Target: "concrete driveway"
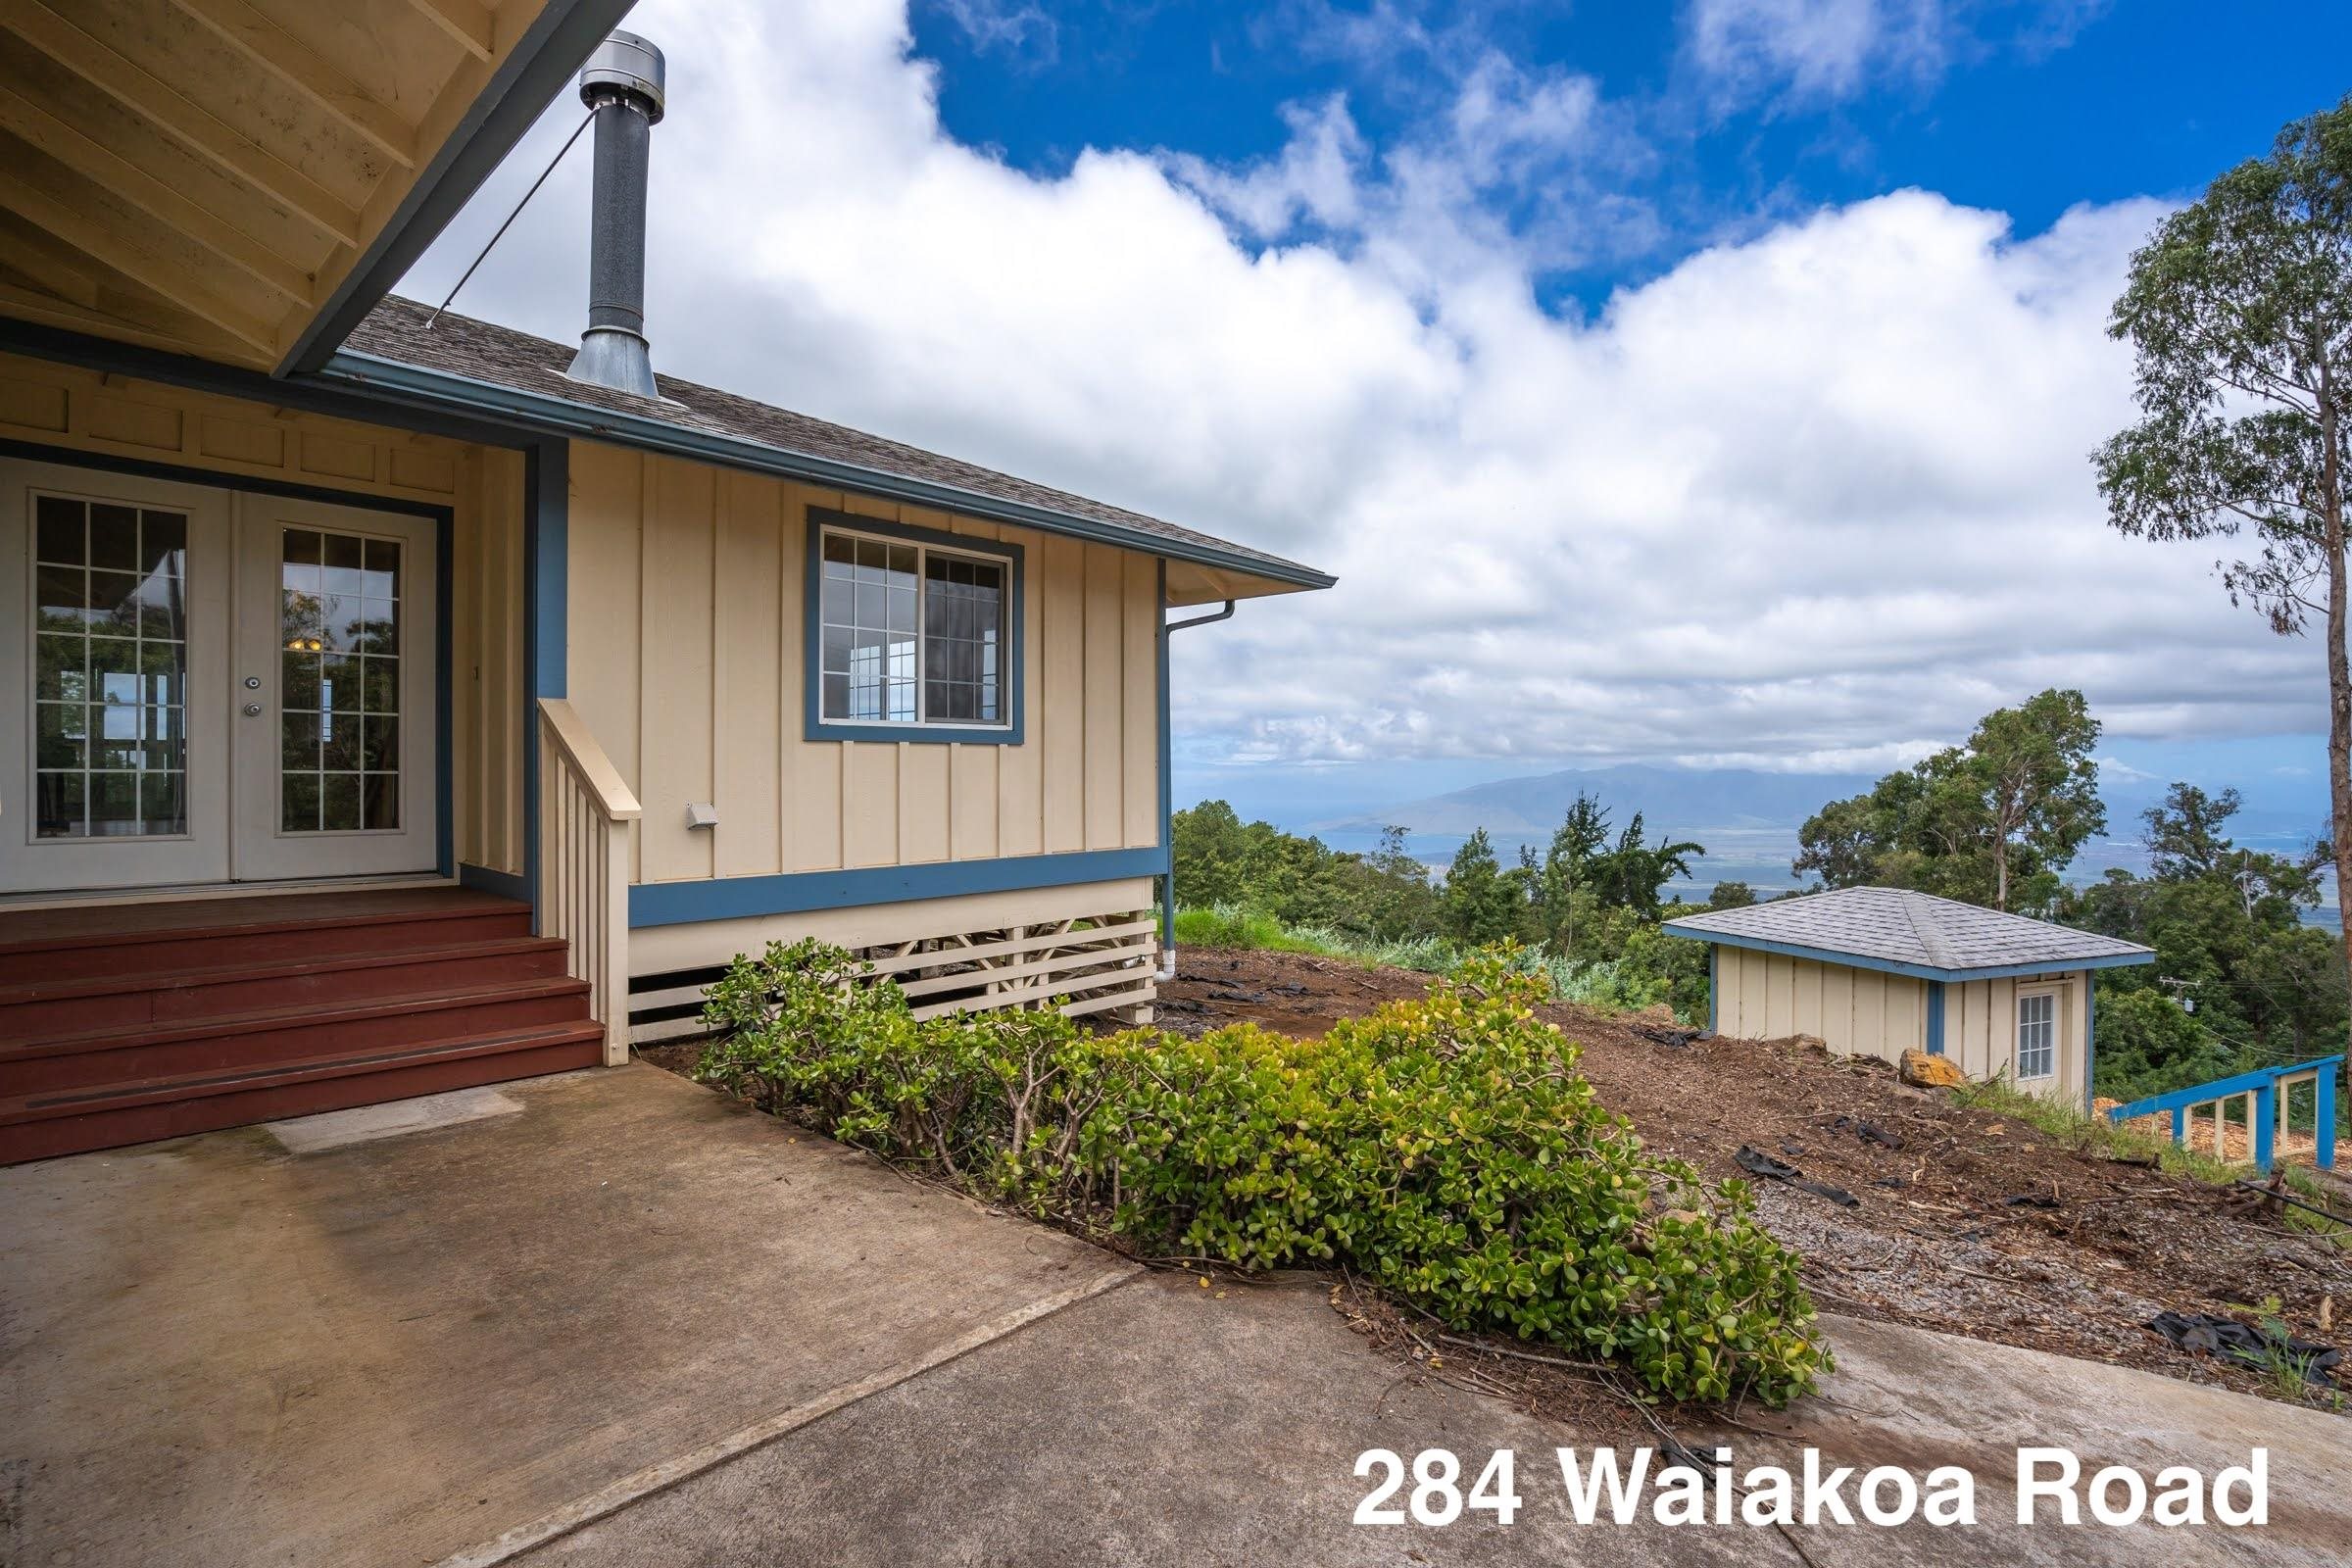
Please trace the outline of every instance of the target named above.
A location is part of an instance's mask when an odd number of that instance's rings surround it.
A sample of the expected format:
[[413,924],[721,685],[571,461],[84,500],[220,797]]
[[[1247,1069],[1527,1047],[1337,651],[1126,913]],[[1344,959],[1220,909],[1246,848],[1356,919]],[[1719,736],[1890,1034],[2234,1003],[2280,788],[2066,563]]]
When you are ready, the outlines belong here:
[[[636,1064],[466,1092],[517,1109],[294,1154],[268,1129],[252,1128],[0,1170],[0,1352],[6,1385],[0,1459],[6,1466],[0,1563],[424,1565],[551,1518],[614,1485],[638,1486],[909,1376],[1129,1273],[1096,1249],[909,1184],[870,1158],[793,1131],[654,1067]],[[384,1106],[342,1125],[368,1129],[401,1113]]]
[[[1579,1527],[1561,1502],[1553,1449],[1592,1439],[1409,1374],[1365,1349],[1308,1287],[1200,1288],[1186,1276],[1145,1275],[1054,1232],[983,1211],[640,1065],[556,1078],[271,1131],[253,1129],[0,1171],[1,1564],[721,1564],[1592,1563],[2339,1563],[2352,1540],[2342,1420],[2140,1374],[1891,1327],[1831,1320],[1842,1368],[1819,1400],[1722,1436],[1742,1467],[1821,1449],[1827,1464],[1967,1465],[1982,1478],[1977,1529]],[[2075,1446],[2087,1465],[2238,1464],[2256,1443],[2271,1449],[2272,1525],[2259,1531],[2016,1527],[2004,1482],[2019,1443]],[[1514,1525],[1355,1527],[1358,1452],[1514,1448],[1526,1506]]]

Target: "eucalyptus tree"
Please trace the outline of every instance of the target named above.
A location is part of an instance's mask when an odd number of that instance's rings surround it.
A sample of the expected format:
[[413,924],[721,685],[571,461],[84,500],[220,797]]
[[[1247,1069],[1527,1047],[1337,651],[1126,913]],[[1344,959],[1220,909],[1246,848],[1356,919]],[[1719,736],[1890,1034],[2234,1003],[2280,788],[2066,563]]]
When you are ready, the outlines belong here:
[[2346,492],[2352,469],[2352,95],[2335,107],[2284,126],[2268,156],[2244,162],[2214,180],[2200,199],[2169,217],[2135,255],[2109,330],[2135,350],[2138,421],[2110,439],[2093,456],[2112,524],[2127,534],[2162,541],[2232,541],[2217,568],[2232,603],[2252,608],[2282,637],[2322,627],[2328,685],[2331,850],[2347,952],[2352,955],[2352,662],[2347,653]]

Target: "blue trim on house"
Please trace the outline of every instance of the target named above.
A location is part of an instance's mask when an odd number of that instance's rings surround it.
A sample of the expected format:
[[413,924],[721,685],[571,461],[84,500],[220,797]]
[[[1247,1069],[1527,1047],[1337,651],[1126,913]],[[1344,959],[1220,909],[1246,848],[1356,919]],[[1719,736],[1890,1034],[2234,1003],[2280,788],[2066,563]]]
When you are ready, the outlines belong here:
[[[1023,635],[1026,553],[1022,545],[856,515],[828,508],[809,507],[806,518],[806,564],[804,569],[804,739],[812,742],[872,742],[925,744],[1022,744],[1024,733]],[[1009,589],[1001,689],[1005,693],[1009,723],[1003,725],[927,724],[825,721],[821,715],[821,595],[823,582],[822,538],[827,528],[1000,559],[1005,564]]]
[[522,903],[530,903],[530,885],[526,876],[462,861],[457,868],[458,881],[466,888],[488,892]]
[[454,512],[448,505],[247,475],[240,472],[124,457],[63,446],[0,438],[0,456],[102,471],[202,485],[212,488],[307,500],[369,511],[424,517],[446,525]]
[[1927,1015],[1926,1052],[1932,1055],[1944,1055],[1945,1026],[1945,981],[1930,980],[1927,984]]
[[900,501],[1224,569],[1306,589],[1328,588],[1337,581],[1332,575],[1289,563],[1270,561],[1217,544],[1087,517],[685,426],[623,411],[578,404],[552,394],[527,392],[372,355],[342,351],[330,357],[319,375],[332,384],[363,389],[394,403],[477,418],[496,418],[511,430],[582,437],[672,455],[730,468],[779,475],[833,489]]
[[436,776],[433,782],[437,807],[435,869],[442,876],[454,875],[454,707],[452,691],[454,510],[449,506],[310,484],[250,477],[236,472],[83,451],[75,448],[0,438],[0,456],[100,472],[121,473],[235,492],[271,495],[427,519],[434,527],[437,675],[435,685]]
[[524,534],[524,690],[523,694],[524,849],[523,897],[533,904],[536,930],[541,851],[540,812],[541,726],[537,707],[540,698],[562,698],[567,694],[567,623],[568,441],[551,439],[535,442],[525,455],[523,520]]
[[629,890],[629,920],[634,928],[814,911],[911,901],[1165,875],[1168,861],[1164,847],[1145,849],[1065,853],[971,860],[633,885]]
[[1945,968],[1882,959],[1838,951],[1734,935],[1697,928],[1681,928],[1669,921],[1660,928],[1670,936],[1877,971],[1950,982],[2061,974],[2076,970],[2143,965],[2154,961],[2154,953],[2092,957],[2079,957],[2027,964],[1962,968]]
[[278,379],[259,371],[28,322],[0,318],[0,351],[215,395],[508,448],[527,448],[531,438],[506,423],[396,402],[368,392],[303,379]]
[[598,44],[625,18],[635,0],[549,0],[499,65],[449,136],[415,178],[397,208],[278,364],[277,374],[315,371],[423,252],[567,84]]
[[1712,1034],[1718,1031],[1719,1004],[1719,948],[1711,943],[1708,948],[1709,991],[1708,1029]]

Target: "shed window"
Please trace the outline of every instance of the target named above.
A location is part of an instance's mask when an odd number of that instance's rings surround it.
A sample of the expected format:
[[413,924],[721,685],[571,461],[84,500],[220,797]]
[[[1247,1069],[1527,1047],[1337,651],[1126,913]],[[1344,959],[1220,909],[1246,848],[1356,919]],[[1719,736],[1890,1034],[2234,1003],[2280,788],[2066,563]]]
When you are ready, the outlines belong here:
[[2055,1070],[2057,996],[2046,992],[2020,996],[2018,1000],[2018,1018],[2016,1070],[2019,1080],[2051,1078]]
[[821,538],[822,587],[819,607],[820,720],[829,724],[1001,728],[1009,727],[1008,634],[1012,562],[1000,556],[827,528]]

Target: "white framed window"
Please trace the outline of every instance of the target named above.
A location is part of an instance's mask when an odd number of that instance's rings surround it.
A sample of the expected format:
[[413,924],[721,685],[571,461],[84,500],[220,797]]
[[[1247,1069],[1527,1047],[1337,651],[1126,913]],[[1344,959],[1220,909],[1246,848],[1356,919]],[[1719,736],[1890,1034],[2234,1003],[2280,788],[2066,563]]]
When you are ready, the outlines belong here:
[[1019,601],[1017,546],[989,546],[908,527],[858,528],[818,524],[813,557],[811,738],[868,738],[899,731],[908,738],[1018,740],[1017,661],[1013,645]]
[[2022,993],[2017,1000],[2016,1076],[2021,1081],[2052,1078],[2055,1074],[2058,1022],[2058,996],[2055,992]]

